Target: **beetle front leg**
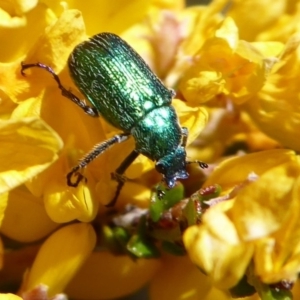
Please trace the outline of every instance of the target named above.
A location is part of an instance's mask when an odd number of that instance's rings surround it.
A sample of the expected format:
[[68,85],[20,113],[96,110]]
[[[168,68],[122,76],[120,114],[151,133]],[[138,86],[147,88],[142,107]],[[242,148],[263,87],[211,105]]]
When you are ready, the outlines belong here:
[[[85,167],[92,161],[95,159],[109,148],[115,144],[120,143],[128,139],[130,135],[127,133],[123,133],[125,134],[116,135],[110,139],[101,143],[97,144],[92,150],[81,159],[80,158],[79,164],[72,168],[72,169],[67,175],[67,183],[68,185],[73,187],[77,187],[80,182],[81,181],[86,178],[79,172],[79,171]],[[72,177],[76,176],[76,180],[72,182]]]
[[[185,127],[183,127],[181,128],[182,132],[182,142],[181,146],[185,148],[187,143],[188,133],[188,129]],[[186,161],[186,164],[197,163],[200,167],[201,168],[203,169],[208,168],[208,164],[204,162],[196,160],[194,161]]]
[[186,127],[182,127],[181,130],[182,135],[182,139],[181,146],[185,148],[187,143],[188,133],[189,135],[188,129]]
[[56,82],[60,90],[62,95],[70,100],[83,109],[85,113],[93,117],[98,117],[99,115],[97,111],[94,107],[89,106],[84,102],[86,101],[81,100],[68,90],[62,85],[58,75],[54,72],[52,68],[44,64],[40,63],[24,64],[22,61],[21,66],[21,73],[24,77],[25,75],[24,70],[34,67],[37,67],[45,70],[51,74]]
[[126,176],[124,176],[124,174],[127,169],[137,157],[139,154],[137,151],[133,150],[124,160],[116,170],[115,172],[110,175],[112,175],[112,179],[116,180],[118,183],[118,184],[114,198],[106,205],[106,207],[110,207],[114,206],[116,202],[122,188],[124,184],[127,180]]
[[165,191],[163,191],[158,185],[156,188],[156,193],[159,200],[162,200],[165,195]]

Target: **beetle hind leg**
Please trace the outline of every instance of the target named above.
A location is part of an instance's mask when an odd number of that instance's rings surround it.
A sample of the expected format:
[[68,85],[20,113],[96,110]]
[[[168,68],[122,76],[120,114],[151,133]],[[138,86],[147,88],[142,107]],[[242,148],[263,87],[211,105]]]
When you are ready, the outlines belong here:
[[22,62],[21,65],[21,73],[24,77],[25,75],[24,71],[30,68],[37,67],[45,70],[51,74],[56,82],[60,90],[62,95],[70,100],[83,109],[85,113],[93,117],[98,117],[99,115],[97,111],[94,107],[89,106],[84,102],[86,101],[81,100],[70,91],[65,88],[61,83],[59,76],[56,74],[52,68],[44,64],[40,63],[36,63],[26,64]]
[[123,186],[127,180],[127,178],[124,174],[127,169],[137,157],[139,154],[137,151],[133,150],[124,160],[116,170],[115,172],[111,174],[113,179],[118,182],[118,183],[115,195],[113,199],[107,204],[104,206],[109,207],[110,207],[114,206],[120,193]]
[[[186,145],[188,136],[188,129],[185,127],[183,127],[181,128],[182,132],[182,144],[181,144],[185,149]],[[186,161],[186,165],[187,164],[197,163],[200,167],[200,168],[204,169],[208,168],[208,164],[204,162],[196,160],[194,161]]]

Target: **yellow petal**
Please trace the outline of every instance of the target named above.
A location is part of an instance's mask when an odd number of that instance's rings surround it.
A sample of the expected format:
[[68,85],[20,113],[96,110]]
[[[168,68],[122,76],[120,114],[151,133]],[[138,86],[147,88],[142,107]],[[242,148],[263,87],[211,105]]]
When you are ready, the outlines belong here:
[[[70,8],[75,8],[81,11],[83,15],[86,25],[88,35],[93,35],[103,31],[113,32],[119,34],[126,29],[142,19],[145,15],[150,6],[151,2],[150,0],[141,1],[137,0],[127,1],[117,0],[112,2],[105,0],[97,0],[89,1],[88,4],[82,1],[78,0],[69,0],[67,2]],[[102,9],[92,9],[98,7]]]
[[8,191],[7,193],[1,193],[0,196],[0,227],[1,229],[1,225],[5,214],[5,212],[7,206],[9,195]]
[[[255,48],[259,50],[259,52],[263,54],[266,57],[277,57],[281,54],[284,49],[285,45],[283,43],[274,41],[268,41],[264,42],[253,42],[252,44]],[[278,62],[278,59],[277,60]]]
[[231,188],[237,184],[244,182],[253,171],[256,175],[261,175],[265,172],[272,168],[285,163],[294,161],[296,157],[293,151],[289,150],[281,149],[275,149],[271,150],[248,154],[243,156],[231,158],[224,161],[216,168],[208,179],[205,183],[205,186],[209,186],[217,183],[221,185],[224,190]]
[[[291,213],[293,209],[292,202],[293,199],[291,195],[293,185],[300,171],[300,167],[294,162],[290,162],[272,168],[261,176],[258,180],[250,184],[238,193],[235,204],[232,210],[232,218],[242,239],[247,241],[267,236],[279,228],[281,225]],[[281,208],[285,206],[285,210]]]
[[[19,15],[20,14],[25,13],[33,9],[38,3],[38,1],[36,0],[16,0],[14,1],[7,1],[10,2],[6,4],[6,8],[10,13],[14,12],[14,13]],[[5,5],[4,6],[5,8]]]
[[[217,205],[213,208],[207,210],[203,217],[203,224],[209,227],[209,229],[218,239],[222,240],[227,243],[234,244],[239,244],[240,240],[236,230],[235,225],[228,217],[224,212],[232,208],[235,202],[231,201],[225,201]],[[222,231],[219,229],[222,228]]]
[[217,30],[216,31],[215,36],[219,38],[223,39],[227,42],[230,47],[230,48],[234,49],[237,47],[239,36],[238,32],[238,28],[232,18],[226,18],[223,23],[221,28]]
[[8,5],[4,8],[0,9],[0,29],[1,43],[6,46],[0,48],[0,52],[1,62],[12,62],[17,60],[24,56],[44,31],[47,26],[56,19],[56,17],[50,8],[35,0],[29,1],[8,1],[11,3],[14,2],[14,5]]
[[66,64],[67,58],[74,47],[86,38],[84,22],[80,11],[73,9],[75,10],[67,10],[63,12],[56,22],[50,25],[45,32],[34,45],[28,54],[25,60],[27,62],[42,62],[53,67],[56,72],[59,72]]
[[35,198],[23,185],[11,191],[8,198],[8,204],[5,210],[5,213],[1,227],[1,232],[11,239],[22,242],[32,242],[40,239],[51,233],[58,225],[50,219],[45,210],[43,203],[40,198]]
[[300,220],[299,215],[300,207],[299,203],[300,187],[300,181],[298,176],[293,187],[293,190],[285,205],[288,216],[281,223],[280,229],[270,236],[262,239],[257,242],[256,250],[254,260],[255,258],[255,264],[256,272],[264,282],[271,283],[280,281],[283,278],[294,281],[298,276],[299,271],[300,249],[299,237],[300,235]]
[[65,226],[54,233],[44,242],[38,253],[25,281],[24,291],[29,291],[39,285],[43,284],[49,287],[49,296],[53,296],[63,291],[66,286],[76,273],[84,262],[90,255],[96,243],[96,235],[91,225],[82,223]]
[[[214,287],[213,287],[209,293],[203,300],[217,300],[215,299],[222,300],[231,300],[233,299],[228,292],[218,289]],[[245,300],[250,300],[252,299],[248,299],[248,297],[242,299]],[[252,300],[254,300],[253,298]]]
[[[21,75],[21,60],[30,63],[41,62],[51,66],[57,74],[65,67],[67,59],[70,53],[77,44],[86,38],[83,20],[81,14],[76,10],[68,10],[61,15],[59,19],[51,24],[43,34],[39,33],[39,38],[36,43],[31,42],[30,47],[30,51],[25,53],[15,61],[10,63],[0,63],[0,88],[15,102],[19,102],[27,98],[35,97],[40,94],[40,90],[49,85],[57,86],[52,77],[45,71],[34,69],[26,71],[26,77]],[[62,38],[67,36],[69,38]]]
[[[3,260],[5,251],[3,245],[1,237],[0,239],[0,270],[2,270],[3,266]],[[1,195],[0,197],[1,199]]]
[[124,186],[124,188],[123,195],[121,191],[120,205],[130,203],[136,205],[140,207],[148,208],[149,207],[150,195],[151,191],[149,186],[146,186],[132,182],[127,182]]
[[[27,89],[28,89],[28,83],[22,77],[20,73],[20,70],[21,60],[18,61],[9,63],[1,63],[0,61],[0,86],[1,94],[3,93],[5,95],[4,99],[7,98],[5,102],[13,102],[17,103],[19,101],[18,96],[19,95]],[[14,107],[10,110],[10,114],[11,113]]]
[[192,143],[198,136],[204,128],[208,120],[208,113],[206,109],[204,108],[196,107],[192,107],[188,106],[185,102],[175,99],[174,99],[172,103],[176,110],[180,119],[180,123],[182,127],[186,127],[189,131],[188,140],[188,144]]
[[299,139],[294,138],[300,130],[299,113],[299,65],[299,55],[300,35],[295,35],[289,39],[281,56],[278,63],[274,67],[274,71],[269,77],[261,91],[257,95],[247,102],[245,107],[247,111],[262,131],[278,141],[285,147],[291,148],[295,150],[300,150],[300,144]]
[[98,210],[99,202],[93,194],[93,190],[89,184],[82,183],[81,182],[77,188],[67,187],[66,185],[65,178],[61,179],[63,180],[58,181],[54,180],[46,186],[44,196],[44,200],[45,208],[50,218],[55,222],[60,223],[72,221],[76,219],[83,222],[88,222],[92,221],[95,217]]
[[[226,82],[221,73],[214,71],[206,71],[206,70],[198,72],[195,69],[193,73],[190,69],[188,75],[191,77],[185,81],[181,82],[180,88],[184,94],[184,96],[189,102],[191,104],[205,102],[210,100],[217,95],[221,93],[225,86]],[[201,102],[198,101],[201,99]]]
[[[235,21],[240,30],[241,38],[245,40],[253,40],[262,30],[267,30],[270,25],[275,22],[285,14],[285,10],[288,5],[286,1],[281,1],[264,0],[263,2],[258,0],[250,0],[246,1],[234,0],[228,12],[228,13]],[[249,13],[254,12],[256,13]],[[272,9],[269,8],[272,7]]]
[[[238,30],[235,24],[231,18],[226,18],[221,24],[220,28],[215,32],[215,36],[207,40],[194,56],[190,64],[190,68],[184,75],[179,85],[179,88],[188,102],[192,105],[198,105],[215,97],[222,93],[223,94],[230,97],[236,103],[241,104],[247,100],[261,89],[270,70],[272,65],[269,57],[266,57],[256,49],[254,44],[238,39]],[[281,47],[276,51],[272,52],[279,53]]]
[[168,10],[175,9],[183,9],[185,5],[185,1],[181,0],[152,0],[152,5],[161,9],[170,9]]
[[0,300],[23,300],[22,298],[16,295],[8,293],[9,294],[0,294]]
[[164,263],[160,271],[153,279],[150,286],[150,296],[151,300],[182,300],[180,299],[192,300],[205,299],[206,295],[208,295],[212,287],[211,281],[208,276],[206,276],[186,257],[164,257]]
[[294,300],[295,299],[296,299],[300,298],[300,282],[298,279],[295,283],[295,284],[292,291],[293,291]]
[[[206,40],[211,37],[212,32],[217,29],[220,23],[223,19],[221,12],[227,4],[227,0],[216,0],[210,2],[209,5],[201,6],[193,6],[188,8],[183,11],[184,15],[186,15],[185,24],[185,30],[187,38],[183,40],[182,45],[179,52],[179,58],[186,60],[186,57],[181,57],[187,55],[189,57],[195,54],[203,45]],[[194,33],[197,32],[197,34]]]
[[[234,243],[231,241],[224,241],[224,239],[216,236],[209,226],[203,225],[201,226],[193,226],[188,228],[185,232],[183,238],[185,246],[192,261],[211,277],[213,281],[219,288],[223,288],[225,289],[236,285],[243,276],[253,254],[253,245],[244,243]],[[226,228],[234,228],[231,226],[226,226]]]
[[114,299],[133,293],[145,285],[153,277],[160,267],[160,260],[156,259],[139,259],[134,261],[127,256],[115,256],[108,252],[93,252],[86,262],[72,281],[71,281],[66,290],[67,295],[75,298],[95,300]]
[[57,159],[57,152],[62,148],[62,142],[56,133],[45,124],[42,120],[34,118],[27,118],[20,120],[12,120],[4,121],[0,120],[0,135],[1,139],[0,160],[0,193],[7,191],[23,183],[44,170]]

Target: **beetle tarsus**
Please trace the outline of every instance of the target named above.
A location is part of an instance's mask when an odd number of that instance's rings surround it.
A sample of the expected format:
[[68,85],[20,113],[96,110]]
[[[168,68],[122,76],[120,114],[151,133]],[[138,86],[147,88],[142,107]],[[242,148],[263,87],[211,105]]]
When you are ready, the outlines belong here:
[[119,183],[118,184],[114,198],[106,205],[104,206],[108,207],[112,207],[115,204],[123,186],[126,181],[128,180],[126,176],[123,175],[128,167],[132,164],[132,162],[136,159],[139,154],[137,151],[133,150],[122,162],[115,172],[111,174],[112,179],[117,181]]
[[198,163],[197,164],[201,167],[199,168],[206,169],[209,167],[207,163],[200,161],[197,160],[193,161],[187,161],[186,164]]
[[[68,173],[66,177],[67,177],[67,182],[68,186],[75,187],[77,187],[82,180],[87,181],[86,177],[81,174],[80,172],[72,170],[72,171]],[[73,178],[76,177],[76,180],[74,181],[71,179]]]
[[201,167],[199,168],[205,169],[209,167],[207,163],[200,161],[195,161],[195,163],[199,163],[197,164]]
[[[88,153],[82,158],[80,160],[77,166],[73,167],[71,171],[67,174],[67,183],[68,185],[73,187],[77,187],[80,181],[84,179],[86,180],[85,177],[78,171],[84,168],[91,162],[113,145],[117,143],[121,143],[129,138],[129,134],[125,133],[122,134],[116,135],[114,136],[110,139],[105,141],[98,144]],[[72,181],[72,177],[73,177],[75,176],[77,177],[76,181]]]
[[162,190],[158,188],[157,191],[157,196],[159,200],[162,200],[165,195],[165,191]]

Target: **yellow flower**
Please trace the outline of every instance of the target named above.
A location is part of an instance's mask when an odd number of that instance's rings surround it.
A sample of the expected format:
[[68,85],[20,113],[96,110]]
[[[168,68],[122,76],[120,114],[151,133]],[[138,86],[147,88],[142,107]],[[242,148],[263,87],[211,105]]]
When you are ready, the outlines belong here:
[[[3,8],[8,16],[17,12],[19,25],[12,29],[1,28],[12,40],[2,40],[8,45],[0,56],[0,84],[2,105],[0,110],[2,126],[0,133],[4,142],[0,155],[1,165],[2,202],[3,210],[1,232],[10,238],[21,243],[35,242],[49,236],[42,246],[23,282],[22,292],[28,294],[37,292],[42,294],[47,293],[53,296],[62,291],[89,255],[95,244],[94,230],[87,224],[68,225],[58,230],[59,224],[77,220],[83,222],[102,222],[100,218],[95,221],[97,214],[101,214],[104,209],[98,206],[110,201],[115,191],[115,183],[111,181],[110,173],[116,169],[124,158],[134,147],[133,141],[118,145],[91,164],[84,175],[87,179],[86,183],[82,182],[76,189],[67,186],[65,176],[72,166],[76,165],[78,160],[96,144],[116,134],[116,130],[101,120],[88,117],[77,107],[64,98],[50,74],[38,69],[25,70],[25,78],[20,71],[22,61],[28,63],[40,61],[52,67],[65,87],[70,88],[80,97],[67,72],[66,61],[73,48],[91,34],[106,30],[120,34],[147,14],[158,14],[164,8],[171,9],[174,15],[183,5],[182,1],[163,2],[155,1],[142,2],[132,1],[125,4],[117,1],[114,5],[107,1],[97,2],[102,8],[101,15],[81,2],[66,2],[62,4],[57,1],[39,3],[32,1],[15,4],[14,11],[7,7]],[[127,184],[121,193],[118,206],[122,207],[130,202],[146,208],[149,201],[151,186],[160,180],[153,168],[153,164],[144,157],[140,157],[132,164],[126,175],[134,181]],[[206,111],[201,108],[191,108],[179,100],[174,100],[182,125],[190,129],[188,144],[192,142],[206,123],[207,117]],[[139,264],[140,268],[136,268],[130,265],[132,275],[131,284],[124,283],[119,296],[133,292],[149,281],[160,265],[159,259]],[[29,35],[32,29],[31,18],[35,18],[40,12],[42,8],[44,12],[33,35]],[[32,37],[15,49],[14,33],[19,38],[29,36]],[[115,257],[110,256],[111,264],[118,261]],[[160,69],[167,74],[168,68],[164,67]],[[137,280],[138,272],[145,275]],[[170,60],[174,55],[174,51],[169,54]],[[96,254],[97,262],[103,261]],[[20,270],[13,275],[20,277]],[[121,275],[118,269],[114,277]],[[25,211],[20,217],[20,211]],[[32,261],[27,261],[29,267]],[[53,259],[47,260],[48,255]]]
[[25,117],[21,119],[0,120],[0,133],[2,142],[2,146],[0,152],[0,193],[6,192],[21,184],[22,184],[48,167],[58,158],[57,152],[62,148],[62,141],[54,131],[42,120],[35,117]]
[[[214,0],[209,5],[186,8],[182,0],[82,1],[19,0],[0,3],[0,137],[0,231],[6,238],[0,241],[0,290],[12,286],[19,288],[19,296],[26,298],[64,298],[63,292],[75,299],[113,299],[134,293],[147,283],[151,299],[229,300],[233,297],[250,295],[246,300],[264,298],[273,291],[283,291],[282,286],[295,282],[299,273],[299,158],[293,151],[299,151],[298,81],[299,49],[299,1]],[[81,174],[86,178],[75,188],[67,185],[66,174],[95,146],[120,132],[100,118],[92,118],[63,96],[52,75],[38,68],[26,69],[22,77],[20,63],[44,63],[53,69],[66,89],[83,99],[68,73],[67,60],[74,47],[92,35],[104,31],[116,33],[136,49],[167,87],[175,90],[176,94],[172,103],[182,126],[188,128],[187,155],[203,166],[199,159],[209,162],[209,168],[202,171],[197,164],[187,165],[190,178],[178,184],[159,201],[154,186],[162,180],[152,161],[141,155],[125,170],[128,180],[121,191],[116,205],[110,211],[104,206],[115,196],[117,183],[110,176],[135,147],[133,139],[114,146],[90,164]],[[188,257],[157,256],[165,251],[182,255],[187,251]],[[0,299],[19,299],[13,294],[0,294]],[[299,286],[295,283],[294,296],[299,295]],[[248,292],[241,292],[239,288],[247,286]]]
[[24,282],[22,289],[22,292],[30,291],[40,284],[43,284],[49,287],[48,295],[52,296],[63,291],[68,283],[91,253],[95,246],[96,240],[96,236],[94,230],[90,224],[80,223],[82,224],[76,224],[68,225],[60,229],[53,234],[45,241],[40,249],[30,270],[26,276]]
[[300,35],[295,35],[289,39],[282,54],[279,58],[278,63],[274,65],[274,68],[268,78],[263,88],[246,104],[245,108],[253,120],[257,123],[261,130],[274,139],[280,142],[283,146],[291,148],[295,150],[300,150],[300,145],[299,141],[296,137],[300,129],[299,90],[299,83],[298,81],[300,73],[299,63],[300,61],[300,52],[299,48],[300,40]]
[[190,105],[200,105],[200,103],[206,102],[221,94],[230,99],[237,104],[243,103],[261,89],[273,63],[272,57],[279,54],[282,48],[281,43],[261,44],[248,43],[238,38],[238,29],[231,18],[226,18],[212,38],[208,39],[195,55],[192,59],[191,66],[182,78],[179,87],[183,95]]
[[6,203],[3,213],[3,220],[1,226],[1,232],[8,237],[23,243],[33,242],[43,238],[49,234],[58,227],[58,224],[52,221],[46,212],[43,201],[39,198],[32,195],[25,186],[21,186],[16,188],[9,193],[0,195],[2,197],[7,194],[7,204],[2,198],[1,203]]
[[134,261],[126,255],[117,256],[105,251],[95,252],[89,257],[87,261],[67,287],[66,292],[70,297],[85,299],[114,299],[131,294],[147,283],[159,271],[161,263],[156,259],[141,259]]
[[2,46],[0,50],[0,58],[1,63],[6,62],[6,63],[15,61],[21,56],[28,52],[29,50],[50,23],[55,21],[56,17],[52,10],[39,1],[29,0],[27,1],[11,1],[4,3],[3,1],[0,5],[0,33]]
[[254,154],[231,159],[221,164],[212,174],[205,187],[217,182],[224,190],[219,198],[207,201],[213,203],[219,203],[209,208],[203,217],[202,224],[193,226],[187,229],[184,235],[184,242],[191,258],[219,287],[226,288],[234,286],[246,272],[251,260],[254,260],[254,274],[265,283],[275,283],[285,279],[295,281],[299,272],[298,247],[298,235],[299,189],[298,176],[300,169],[299,158],[290,151],[282,150],[272,150]]
[[254,40],[275,41],[281,41],[285,42],[292,35],[299,30],[299,0],[294,1],[278,0],[274,1],[270,0],[258,1],[260,0],[248,0],[244,1],[238,0],[233,0],[227,13],[234,19],[239,29],[241,39],[250,41]]
[[184,238],[185,245],[188,249],[189,255],[192,261],[197,264],[204,273],[209,275],[217,286],[224,289],[235,286],[243,276],[253,254],[253,245],[241,242],[237,231],[232,222],[227,216],[233,204],[229,201],[216,206],[208,211],[203,219],[203,225],[189,227],[185,233]]
[[0,300],[22,300],[22,298],[16,295],[10,294],[0,294]]
[[159,273],[153,278],[150,288],[150,294],[151,300],[178,300],[182,299],[193,300],[199,299],[208,300],[230,300],[231,298],[227,292],[214,288],[209,277],[206,276],[198,270],[196,266],[192,264],[188,258],[184,257],[170,257],[165,257],[163,266]]
[[[100,181],[96,190],[100,191],[112,185],[110,175],[120,164],[124,157],[134,147],[132,141],[115,147],[110,152],[106,153],[92,164],[85,175],[90,185],[87,190],[83,187],[83,191],[66,188],[64,176],[72,165],[76,165],[77,159],[99,142],[105,140],[116,133],[115,129],[85,115],[69,101],[65,101],[60,94],[60,90],[56,86],[50,75],[34,69],[30,72],[26,72],[27,81],[19,75],[15,78],[3,78],[3,91],[16,102],[20,102],[20,98],[28,94],[27,99],[19,104],[13,112],[11,117],[20,118],[35,115],[40,116],[58,132],[65,142],[65,147],[58,161],[45,172],[28,184],[28,188],[37,196],[43,196],[47,212],[54,222],[65,222],[75,219],[88,222],[94,218],[98,208],[98,202],[105,204],[109,202],[115,190],[115,185],[106,193],[99,195],[99,200],[95,202],[95,184]],[[41,61],[52,66],[58,72],[62,70],[60,75],[61,81],[72,86],[71,82],[64,69],[68,55],[73,47],[86,37],[82,17],[78,11],[65,10],[54,24],[50,26],[24,60],[29,61]],[[191,127],[189,142],[198,135],[199,129],[204,126],[207,117],[202,109],[195,110],[189,116],[187,107],[182,125],[189,127],[189,123],[193,122],[197,126]],[[141,174],[153,168],[153,164],[149,163],[144,157],[134,162],[127,172],[130,179],[140,178]],[[145,196],[145,185],[140,189],[140,193],[133,197],[133,202],[137,201],[140,203],[147,200]],[[71,121],[63,124],[56,120],[69,120],[72,115]],[[15,79],[21,88],[13,89]],[[43,85],[38,84],[37,76],[41,76]],[[74,146],[78,148],[78,144],[82,150],[78,151],[71,150]],[[124,156],[117,155],[121,146]],[[16,64],[9,66],[17,72]],[[62,34],[69,37],[62,40]],[[72,121],[76,119],[76,124]]]

